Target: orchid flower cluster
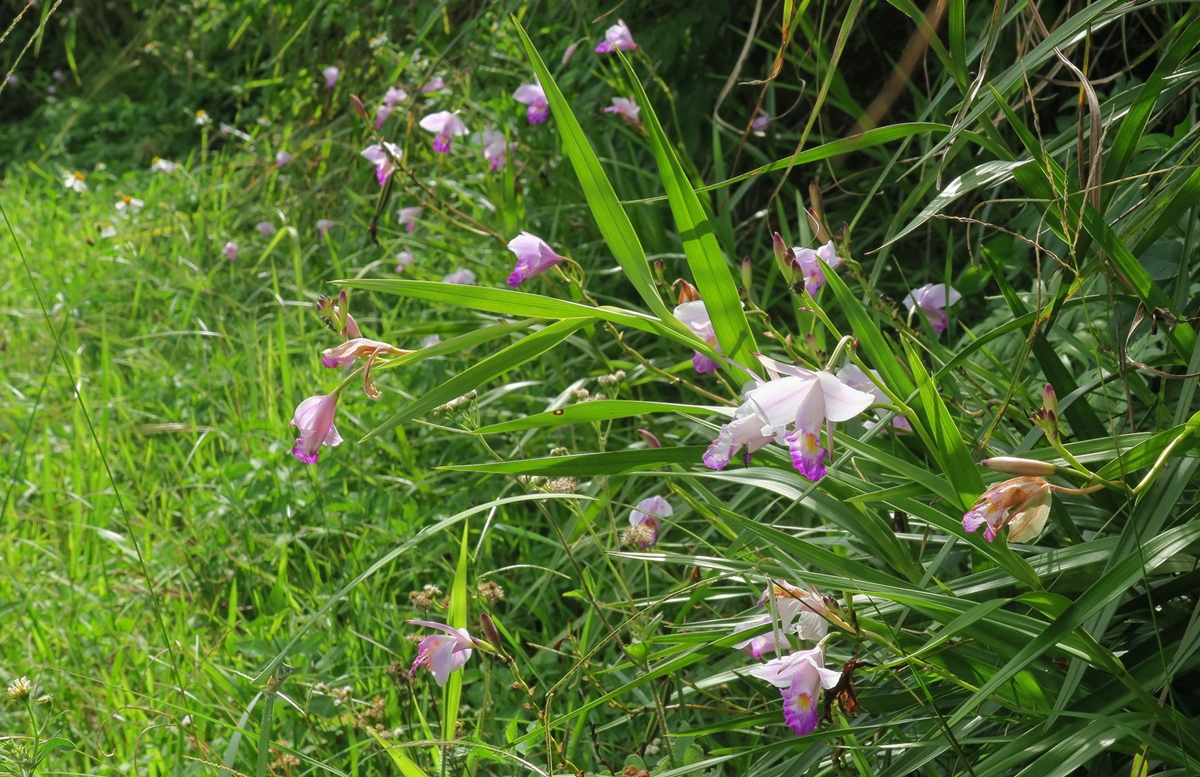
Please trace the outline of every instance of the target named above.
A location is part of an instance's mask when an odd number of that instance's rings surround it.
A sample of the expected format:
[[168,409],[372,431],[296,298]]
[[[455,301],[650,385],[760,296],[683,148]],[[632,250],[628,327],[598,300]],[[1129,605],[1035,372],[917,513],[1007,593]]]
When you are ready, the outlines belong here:
[[[769,630],[735,644],[734,647],[759,660],[770,653],[780,655],[750,669],[749,674],[778,688],[782,696],[785,721],[796,735],[803,736],[815,730],[819,721],[818,704],[821,689],[832,689],[839,681],[842,673],[825,668],[824,644],[831,623],[849,631],[854,631],[836,611],[836,601],[822,596],[815,588],[778,581],[769,584],[757,604],[767,612],[735,625],[734,633],[757,630],[769,625]],[[793,640],[814,645],[805,649],[796,649]]]
[[[329,327],[344,338],[341,344],[324,350],[321,355],[321,365],[331,369],[342,368],[352,370],[359,359],[365,360],[364,366],[358,370],[362,373],[364,393],[369,399],[376,400],[382,396],[372,379],[372,369],[378,357],[401,356],[412,353],[386,343],[364,338],[357,323],[349,311],[349,295],[343,289],[336,300],[323,296],[318,298],[317,312]],[[342,391],[354,375],[350,375],[330,393],[308,397],[297,406],[291,423],[298,433],[292,452],[302,463],[317,463],[321,446],[335,447],[344,442],[334,423],[338,401]]]

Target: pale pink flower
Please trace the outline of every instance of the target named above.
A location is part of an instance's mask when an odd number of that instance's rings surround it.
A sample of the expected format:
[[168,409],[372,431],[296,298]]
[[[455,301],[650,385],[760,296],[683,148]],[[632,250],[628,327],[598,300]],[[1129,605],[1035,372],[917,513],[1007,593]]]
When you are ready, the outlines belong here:
[[749,670],[751,675],[770,683],[782,691],[785,722],[798,735],[805,735],[815,730],[819,720],[818,705],[821,688],[833,688],[840,679],[840,673],[825,668],[823,647],[818,646],[811,649],[800,651],[774,659]]
[[12,87],[16,87],[19,82],[19,77],[15,74],[9,74],[6,80],[8,86]]
[[382,104],[377,108],[376,117],[376,129],[380,129],[392,113],[396,104],[401,101],[407,99],[407,94],[403,89],[396,87],[390,87],[385,94]]
[[[869,375],[856,365],[852,364],[847,364],[837,372],[837,378],[850,387],[874,395],[876,404],[885,404],[891,401],[879,385],[881,379],[879,373],[873,369]],[[897,415],[892,420],[891,425],[895,430],[908,432],[912,431],[910,422],[902,416]],[[876,422],[864,421],[864,427],[869,428],[874,426]],[[877,412],[875,417],[879,417],[882,413]]]
[[328,219],[319,219],[315,225],[317,231],[318,237],[323,239],[327,231],[333,226],[333,222]]
[[278,231],[272,222],[263,220],[263,221],[258,223],[255,228],[257,229],[264,238],[275,234]]
[[414,262],[415,258],[409,251],[401,251],[397,253],[395,258],[397,262],[395,269],[395,273],[401,273]]
[[443,283],[462,285],[474,285],[476,281],[476,274],[469,269],[461,268],[443,277]]
[[297,406],[291,425],[296,427],[300,435],[296,440],[292,453],[301,461],[307,463],[316,463],[319,456],[319,448],[323,445],[335,447],[344,441],[333,425],[339,396],[336,392],[328,395],[319,395],[307,398]]
[[827,282],[819,259],[832,270],[837,268],[842,263],[841,259],[837,256],[834,244],[830,241],[816,250],[798,247],[791,249],[793,254],[793,266],[800,269],[804,282],[806,292],[812,297]]
[[465,629],[456,629],[441,623],[419,620],[407,620],[408,624],[421,626],[442,631],[445,634],[433,634],[422,640],[418,646],[418,653],[410,671],[410,676],[414,675],[419,667],[427,667],[439,686],[444,686],[452,672],[462,668],[473,652],[474,641]]
[[238,249],[239,247],[237,243],[233,241],[228,241],[222,249],[222,252],[230,261],[238,259]]
[[1036,539],[1041,533],[1048,517],[1051,501],[1051,486],[1043,477],[1024,476],[1008,480],[989,488],[963,517],[964,531],[973,532],[986,525],[984,536],[988,542],[994,541],[999,531],[1007,526],[1009,542],[1020,542]]
[[334,66],[329,66],[323,69],[322,74],[325,79],[325,86],[328,88],[333,88],[336,84],[340,75],[340,70]]
[[394,144],[387,142],[381,144],[372,144],[362,151],[360,155],[375,165],[377,180],[382,187],[394,170],[396,165],[402,157],[402,150]]
[[287,151],[280,151],[275,156],[277,168],[281,168],[293,160],[293,156]]
[[662,496],[654,496],[642,500],[638,503],[635,509],[631,511],[629,519],[631,527],[646,526],[649,530],[649,538],[638,542],[639,547],[646,548],[655,546],[660,533],[661,519],[672,517],[673,511],[671,506]]
[[169,174],[173,173],[176,167],[176,163],[156,157],[152,161],[152,165],[151,166],[152,172],[161,172]]
[[640,108],[635,101],[624,97],[616,97],[612,99],[612,105],[603,109],[604,112],[616,114],[620,116],[629,124],[634,127],[640,127]]
[[951,287],[944,284],[926,284],[921,287],[913,290],[904,298],[903,303],[910,312],[919,307],[935,332],[944,332],[949,324],[945,309],[961,300],[961,294]]
[[406,229],[409,233],[413,232],[422,211],[422,207],[406,207],[398,209],[397,214],[397,219],[400,225]]
[[56,70],[52,72],[52,78],[57,82],[63,82],[65,79],[65,74],[60,70],[56,69]]
[[551,268],[563,261],[564,257],[556,254],[544,240],[525,231],[522,232],[508,243],[508,247],[519,259],[507,280],[509,286],[517,288],[526,280]]
[[[719,351],[720,349],[710,316],[702,300],[695,300],[678,305],[674,310],[674,316],[702,340]],[[694,351],[693,364],[696,373],[714,373],[717,369],[717,364],[710,357],[698,351]]]
[[627,25],[620,18],[617,23],[606,30],[605,40],[595,47],[595,52],[600,53],[610,53],[617,50],[624,51],[634,50],[638,48]]
[[445,90],[447,87],[445,80],[440,76],[435,76],[424,85],[421,90],[423,94],[429,94],[440,91]]
[[429,348],[441,342],[440,334],[433,334],[421,339],[420,344],[421,348]]
[[420,127],[435,134],[434,149],[440,153],[449,153],[452,137],[458,137],[468,134],[468,130],[462,120],[452,112],[442,111],[423,117],[419,123]]
[[544,89],[538,82],[531,84],[522,84],[514,93],[514,100],[527,106],[527,118],[531,124],[541,124],[549,117],[550,107]]
[[765,133],[772,123],[774,119],[765,109],[760,109],[757,116],[752,122],[751,126],[753,131],[757,133]]
[[507,165],[507,154],[517,148],[516,142],[508,142],[503,132],[488,128],[474,135],[472,140],[476,145],[481,146],[484,158],[489,162],[490,168],[494,171],[502,169]]
[[809,480],[817,481],[827,473],[824,461],[829,451],[820,444],[822,427],[828,425],[832,434],[832,423],[849,420],[866,410],[874,401],[874,395],[851,388],[832,374],[783,364],[764,356],[758,357],[773,378],[747,392],[745,402],[736,410],[734,419],[722,427],[718,436],[703,456],[706,466],[718,470],[727,465],[736,451],[744,446],[750,453],[778,438],[788,445],[795,468]]

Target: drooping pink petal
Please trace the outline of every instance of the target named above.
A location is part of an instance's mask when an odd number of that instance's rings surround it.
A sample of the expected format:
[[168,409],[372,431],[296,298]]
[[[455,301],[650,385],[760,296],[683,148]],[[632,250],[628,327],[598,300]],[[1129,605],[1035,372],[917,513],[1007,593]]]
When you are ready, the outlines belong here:
[[507,280],[508,285],[516,288],[529,278],[544,272],[562,262],[564,258],[554,252],[544,240],[523,230],[519,235],[508,242],[508,247],[517,257],[517,262],[512,273]]
[[785,722],[794,733],[799,736],[807,735],[816,729],[818,721],[819,684],[815,686],[807,677],[797,674],[787,688],[781,689]]
[[344,441],[333,424],[339,395],[335,393],[327,395],[319,395],[307,398],[298,405],[291,423],[297,428],[299,434],[292,452],[297,458],[306,463],[315,463],[318,459],[320,445],[335,447]]

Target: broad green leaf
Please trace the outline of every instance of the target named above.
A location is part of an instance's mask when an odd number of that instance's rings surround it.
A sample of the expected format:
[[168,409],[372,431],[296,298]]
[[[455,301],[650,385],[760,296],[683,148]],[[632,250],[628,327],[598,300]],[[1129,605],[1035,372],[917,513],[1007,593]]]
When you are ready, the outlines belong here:
[[454,471],[470,471],[505,474],[527,474],[551,477],[587,477],[618,474],[671,464],[695,464],[700,462],[706,446],[680,446],[660,449],[642,449],[601,453],[590,453],[493,463],[445,466],[438,469]]
[[400,424],[424,414],[438,406],[478,388],[496,377],[519,367],[552,349],[577,330],[592,323],[595,319],[572,319],[552,324],[470,367],[409,404],[364,436],[363,441],[371,439]]
[[728,407],[692,405],[646,401],[606,400],[596,400],[572,405],[562,408],[484,427],[475,431],[480,434],[492,434],[514,432],[534,428],[592,422],[660,413],[731,416],[733,409]]
[[496,314],[556,320],[579,319],[598,319],[649,332],[675,337],[690,346],[694,345],[694,339],[664,328],[657,320],[644,314],[608,306],[595,307],[539,295],[504,289],[448,284],[441,282],[394,279],[355,279],[335,282],[347,287],[442,303]]

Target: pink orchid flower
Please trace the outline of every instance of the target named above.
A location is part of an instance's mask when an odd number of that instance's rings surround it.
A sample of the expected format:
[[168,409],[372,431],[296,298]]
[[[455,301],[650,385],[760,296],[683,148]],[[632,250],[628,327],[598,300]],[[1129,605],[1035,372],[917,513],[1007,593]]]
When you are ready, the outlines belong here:
[[482,147],[484,158],[489,162],[491,170],[496,171],[503,169],[507,163],[507,156],[509,152],[515,150],[518,145],[514,142],[510,143],[502,132],[489,128],[473,135],[472,142]]
[[474,285],[476,281],[476,274],[469,269],[461,268],[447,275],[443,279],[443,283],[462,285]]
[[612,105],[603,109],[604,112],[616,114],[620,116],[632,127],[640,127],[640,107],[633,100],[623,97],[617,97],[612,99]]
[[328,219],[318,219],[315,225],[317,231],[318,237],[323,239],[327,231],[333,226],[333,222]]
[[911,313],[914,309],[919,308],[928,321],[933,330],[939,333],[945,331],[948,325],[948,320],[945,310],[948,306],[958,303],[962,297],[960,293],[946,284],[926,284],[922,287],[913,290],[904,298],[903,303]]
[[414,231],[418,219],[422,211],[422,207],[404,207],[397,210],[397,218],[400,226],[405,227],[406,231],[410,233]]
[[344,441],[333,425],[339,396],[336,392],[328,395],[319,395],[307,398],[297,406],[291,424],[297,428],[300,436],[296,440],[292,453],[301,461],[307,463],[316,463],[319,456],[319,449],[323,444],[334,448]]
[[764,134],[774,121],[773,117],[764,109],[759,109],[758,116],[752,121],[751,128],[755,133]]
[[429,94],[440,91],[445,90],[447,87],[445,80],[440,76],[435,76],[423,86],[421,90],[423,94]]
[[[837,378],[850,387],[874,395],[876,404],[886,404],[891,401],[879,385],[881,378],[878,371],[871,370],[870,376],[855,364],[847,364],[838,371]],[[902,416],[896,416],[892,419],[891,426],[895,431],[912,432],[912,428],[910,422]],[[864,427],[869,429],[876,425],[874,421],[864,421]],[[876,418],[880,417],[882,413],[876,412]]]
[[774,659],[749,670],[751,675],[770,683],[782,691],[785,722],[799,736],[810,733],[816,729],[818,721],[818,704],[821,688],[833,688],[840,679],[840,672],[825,668],[823,647],[818,646],[808,650],[799,651]]
[[275,156],[277,168],[281,168],[293,160],[293,156],[287,151],[280,151]]
[[617,50],[624,51],[634,50],[638,48],[638,44],[634,41],[631,33],[627,25],[620,18],[617,23],[606,30],[604,41],[595,47],[596,53],[610,53]]
[[813,297],[826,282],[824,272],[818,259],[822,260],[829,269],[834,270],[843,262],[837,255],[834,245],[831,241],[816,250],[798,247],[792,249],[793,255],[793,266],[800,269],[804,282],[806,292]]
[[382,187],[385,183],[395,169],[395,165],[402,157],[402,150],[394,144],[387,142],[381,144],[373,144],[360,152],[360,155],[375,165],[376,175],[377,180]]
[[514,100],[527,106],[527,119],[532,124],[539,124],[545,122],[549,115],[550,107],[543,88],[540,83],[522,84],[514,93]]
[[382,355],[403,355],[409,352],[386,343],[363,338],[353,338],[337,346],[322,351],[322,365],[327,368],[335,368],[354,363],[358,358],[369,358]]
[[649,536],[646,540],[638,542],[639,547],[646,548],[656,545],[660,531],[661,519],[671,517],[673,513],[671,505],[662,497],[658,495],[641,500],[637,505],[635,509],[631,511],[629,519],[631,527],[646,526],[649,530]]
[[[702,340],[719,351],[720,349],[710,317],[703,301],[695,300],[678,305],[674,310],[674,316],[685,325]],[[696,350],[693,357],[693,365],[696,373],[714,373],[717,369],[717,364],[709,357]]]
[[463,136],[469,132],[462,120],[454,114],[448,111],[442,111],[423,117],[419,123],[420,127],[427,131],[435,133],[434,148],[438,153],[449,153],[451,144],[452,138]]
[[1008,480],[989,488],[963,517],[964,531],[974,532],[985,525],[984,538],[989,542],[993,542],[1001,529],[1008,527],[1008,540],[1013,543],[1036,539],[1043,530],[1050,510],[1052,487],[1043,477],[1024,476]]
[[824,638],[828,632],[830,613],[823,597],[812,587],[805,588],[782,581],[777,581],[768,586],[758,602],[758,606],[770,606],[770,612],[736,625],[734,631],[738,632],[760,627],[768,623],[774,624],[771,630],[734,645],[755,658],[777,651],[782,647],[791,647],[786,635],[793,633],[801,640],[818,641]]
[[238,256],[238,249],[239,247],[237,243],[233,241],[228,241],[222,249],[222,253],[230,260],[236,260]]
[[745,402],[737,409],[733,420],[722,427],[718,436],[703,456],[706,466],[718,470],[726,466],[738,449],[744,447],[751,453],[779,437],[788,445],[795,468],[809,480],[817,481],[826,474],[825,459],[829,451],[820,444],[821,426],[838,422],[849,420],[866,410],[874,401],[873,395],[849,387],[832,374],[783,364],[760,354],[759,359],[772,378],[747,392]]
[[333,88],[336,84],[340,75],[340,70],[335,66],[330,66],[323,69],[322,74],[325,79],[325,84],[326,88]]
[[507,281],[509,286],[516,288],[529,278],[546,271],[563,261],[565,257],[556,254],[544,240],[523,230],[519,235],[511,240],[506,247],[517,256],[517,262]]
[[446,633],[429,635],[419,643],[417,656],[410,670],[410,676],[414,675],[419,667],[427,667],[439,686],[444,686],[452,672],[462,668],[473,653],[474,641],[465,629],[455,629],[445,624],[430,621],[416,620],[407,620],[407,624],[423,626],[441,631]]
[[257,224],[256,228],[264,238],[275,234],[277,231],[276,227],[269,221],[262,221]]
[[397,263],[395,269],[395,273],[401,273],[410,265],[415,261],[415,257],[409,251],[401,251],[395,256]]
[[381,128],[393,111],[396,104],[406,99],[408,95],[404,90],[396,87],[390,87],[386,93],[381,104],[377,109],[376,114],[376,122],[375,126],[377,130]]

